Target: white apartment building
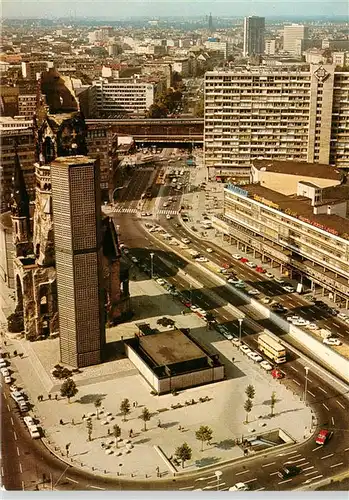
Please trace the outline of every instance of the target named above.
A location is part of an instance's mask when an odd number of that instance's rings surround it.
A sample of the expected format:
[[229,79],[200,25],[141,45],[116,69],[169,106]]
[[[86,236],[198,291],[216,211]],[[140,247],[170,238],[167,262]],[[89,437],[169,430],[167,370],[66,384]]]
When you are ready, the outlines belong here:
[[147,111],[154,102],[154,85],[150,83],[138,81],[136,79],[124,78],[111,81],[101,79],[93,82],[93,86],[95,89],[97,112],[120,112],[139,113]]
[[204,42],[204,45],[206,49],[222,52],[225,60],[228,56],[228,42],[224,41],[212,40],[208,40]]
[[33,126],[33,120],[26,117],[21,116],[17,116],[13,118],[11,117],[5,116],[7,117],[0,117],[0,131],[18,131],[20,130],[29,128]]
[[283,35],[284,40],[283,47],[284,51],[290,54],[297,55],[301,55],[302,49],[302,41],[308,38],[308,27],[303,25],[295,24],[284,26]]
[[249,177],[251,161],[258,157],[282,160],[291,160],[330,164],[349,170],[349,72],[335,72],[335,65],[305,65],[299,68],[273,67],[236,67],[227,71],[210,71],[205,74],[204,162],[210,177],[219,177],[229,179]]
[[265,40],[265,48],[264,53],[267,55],[275,55],[276,53],[276,40],[274,39],[267,39],[269,40]]

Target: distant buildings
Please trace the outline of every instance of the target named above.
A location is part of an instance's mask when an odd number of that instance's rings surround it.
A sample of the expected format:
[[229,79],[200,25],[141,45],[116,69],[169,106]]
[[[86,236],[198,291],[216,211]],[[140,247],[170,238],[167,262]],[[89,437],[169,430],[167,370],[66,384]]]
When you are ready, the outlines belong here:
[[243,55],[244,57],[252,55],[259,55],[264,53],[264,44],[265,22],[265,17],[252,16],[250,17],[244,17],[244,26]]
[[303,50],[303,46],[305,39],[308,39],[308,27],[303,25],[293,24],[291,25],[284,26],[283,35],[283,50],[290,54],[297,55],[301,55]]
[[299,69],[280,67],[235,67],[228,71],[208,71],[205,76],[205,107],[204,160],[210,175],[221,179],[248,178],[251,161],[259,157],[281,160],[289,159],[328,164],[345,169],[349,169],[348,127],[349,97],[349,72],[337,72],[334,65],[306,65]]
[[96,107],[98,112],[109,113],[116,113],[120,112],[133,113],[145,113],[154,102],[154,95],[155,89],[153,83],[142,82],[132,78],[124,78],[111,81],[102,79],[94,81],[93,84],[96,90]]

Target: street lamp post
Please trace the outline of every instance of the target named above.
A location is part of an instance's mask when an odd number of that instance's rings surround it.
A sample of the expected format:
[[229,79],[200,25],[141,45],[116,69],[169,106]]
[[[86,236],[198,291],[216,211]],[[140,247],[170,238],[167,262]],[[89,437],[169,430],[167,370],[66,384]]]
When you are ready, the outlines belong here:
[[151,280],[153,277],[153,263],[154,253],[152,252],[150,253],[151,265]]
[[242,328],[243,318],[238,318],[239,326],[239,341],[241,344]]
[[216,475],[217,481],[217,491],[219,491],[220,479],[220,478],[222,475],[223,474],[222,471],[218,470],[213,473]]
[[309,367],[307,366],[304,367],[305,371],[305,382],[304,397],[303,399],[306,404],[307,397],[307,393],[308,377]]

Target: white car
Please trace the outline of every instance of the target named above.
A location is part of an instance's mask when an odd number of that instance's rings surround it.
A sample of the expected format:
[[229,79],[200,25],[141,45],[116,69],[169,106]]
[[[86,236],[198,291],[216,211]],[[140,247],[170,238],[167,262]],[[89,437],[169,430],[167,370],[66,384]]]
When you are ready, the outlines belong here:
[[183,238],[182,237],[181,242],[185,244],[190,244],[191,241],[187,238]]
[[271,371],[273,369],[272,365],[268,362],[266,361],[262,361],[260,364],[260,365],[263,369],[267,371]]
[[1,368],[1,373],[3,377],[6,377],[10,375],[9,370],[6,368]]
[[0,358],[0,368],[6,368],[7,366],[7,365],[6,361],[2,358]]
[[261,299],[262,303],[266,304],[270,304],[272,299],[269,297],[265,297]]
[[342,345],[342,343],[339,339],[331,337],[323,339],[323,343],[329,345],[333,345],[338,346]]
[[300,318],[300,319],[292,321],[292,324],[296,326],[306,326],[311,322],[302,318]]
[[246,484],[242,482],[238,482],[233,486],[229,488],[229,491],[245,491],[249,490],[249,486]]
[[126,247],[124,247],[123,249],[123,253],[126,255],[129,254],[129,249]]
[[134,256],[132,256],[131,259],[132,262],[137,263],[138,263],[138,259]]
[[165,208],[169,206],[168,202],[166,202],[163,204],[163,208],[164,206]]
[[295,291],[296,290],[292,287],[290,286],[285,286],[281,287],[284,288],[282,289],[289,293],[294,293]]
[[257,290],[255,289],[251,289],[246,292],[250,295],[256,296],[254,295],[258,295],[261,293]]
[[207,249],[206,247],[206,252],[211,253],[213,252],[212,248],[208,247]]
[[259,354],[255,352],[251,351],[251,352],[247,354],[249,358],[250,358],[254,361],[257,362],[261,362],[263,359],[263,357]]
[[250,348],[246,345],[242,345],[241,344],[240,349],[244,354],[248,354],[252,352]]
[[232,257],[237,260],[239,260],[243,257],[239,254],[233,254]]
[[230,340],[230,341],[234,339],[233,335],[231,333],[227,332],[223,332],[223,336],[228,340]]
[[172,219],[171,215],[167,214],[166,217],[167,221],[168,220]]
[[5,376],[4,379],[5,383],[10,384],[12,383],[12,380],[11,376]]
[[337,317],[343,320],[346,320],[348,317],[348,315],[344,313],[340,312]]
[[307,325],[305,325],[305,329],[306,328],[310,330],[317,330],[318,328],[318,326],[314,323],[310,323]]
[[199,309],[201,309],[197,306],[193,305],[190,307],[191,311],[196,313],[198,310]]
[[173,239],[169,241],[169,244],[172,246],[178,246],[178,244],[179,244],[177,240]]
[[249,267],[252,268],[256,268],[257,266],[256,264],[250,261],[249,261],[245,264]]
[[27,427],[31,426],[36,425],[34,420],[33,417],[29,416],[25,416],[23,419],[25,424],[26,424]]
[[158,278],[156,281],[158,284],[163,286],[163,284],[164,286],[166,282],[161,278]]
[[268,272],[264,274],[266,275],[265,276],[270,279],[273,279],[274,277],[274,275],[272,273]]
[[208,259],[205,257],[199,257],[195,259],[196,261],[201,262],[208,262]]
[[239,283],[235,284],[235,287],[238,288],[245,288],[246,286],[244,282],[238,282]]
[[277,282],[279,284],[284,284],[284,280],[283,279],[278,277],[274,277],[275,282]]
[[299,316],[295,315],[291,316],[287,316],[286,319],[287,321],[292,323],[297,320],[300,320],[301,318]]
[[241,341],[238,338],[234,337],[231,340],[232,344],[233,344],[237,347],[239,347],[241,345]]

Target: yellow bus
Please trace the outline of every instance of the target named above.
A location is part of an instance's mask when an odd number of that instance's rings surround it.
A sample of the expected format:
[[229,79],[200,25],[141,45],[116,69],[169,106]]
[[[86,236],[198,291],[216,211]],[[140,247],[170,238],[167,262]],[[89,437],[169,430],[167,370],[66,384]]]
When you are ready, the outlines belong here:
[[264,333],[258,336],[258,346],[259,350],[276,363],[279,364],[286,362],[286,350],[284,346],[280,342],[276,340],[267,333]]

